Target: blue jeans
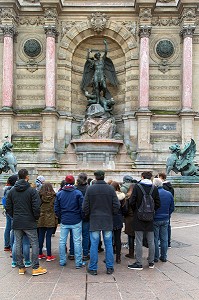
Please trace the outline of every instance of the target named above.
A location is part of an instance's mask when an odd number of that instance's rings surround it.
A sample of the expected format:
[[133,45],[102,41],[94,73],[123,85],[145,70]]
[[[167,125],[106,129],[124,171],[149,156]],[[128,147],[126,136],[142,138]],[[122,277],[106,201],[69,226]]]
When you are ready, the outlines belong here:
[[[100,236],[100,231],[90,231],[90,239],[91,243],[90,254],[90,258],[89,269],[92,270],[97,270],[98,268],[98,248]],[[114,256],[113,252],[112,235],[112,231],[102,231],[104,243],[105,245],[105,254],[106,268],[113,268],[114,266]]]
[[46,244],[47,252],[47,256],[51,256],[51,238],[54,231],[54,227],[48,227],[50,228],[44,227],[40,227],[38,228],[39,232],[39,254],[41,255],[43,253],[42,250],[45,236],[46,234]]
[[169,220],[165,221],[154,221],[154,234],[155,252],[155,259],[158,260],[159,258],[159,245],[158,240],[160,240],[160,256],[162,259],[166,259],[167,258],[168,240],[168,228]]
[[30,242],[32,246],[32,268],[35,269],[39,268],[39,262],[38,258],[39,252],[38,238],[37,231],[36,229],[29,230],[25,230],[14,230],[14,234],[16,241],[16,254],[17,264],[19,268],[23,268],[25,267],[24,265],[22,251],[22,242],[24,234],[25,233],[29,239]]
[[11,235],[12,219],[7,213],[6,216],[6,224],[4,234],[4,247],[10,247],[12,246]]
[[[88,256],[89,252],[89,244],[90,240],[89,235],[89,224],[90,226],[89,222],[83,221],[82,222],[82,244],[83,252],[83,256]],[[70,232],[70,255],[74,255],[74,245],[72,232]]]
[[76,267],[82,266],[82,222],[80,222],[80,223],[72,225],[66,225],[61,223],[60,226],[60,234],[59,251],[60,261],[60,265],[65,265],[66,263],[66,244],[69,231],[72,229],[74,245],[75,263]]
[[[23,256],[25,261],[30,261],[30,243],[28,237],[24,233],[22,242],[22,246],[23,250],[22,248]],[[14,238],[14,243],[12,249],[12,260],[15,264],[17,260],[16,259],[16,238]]]

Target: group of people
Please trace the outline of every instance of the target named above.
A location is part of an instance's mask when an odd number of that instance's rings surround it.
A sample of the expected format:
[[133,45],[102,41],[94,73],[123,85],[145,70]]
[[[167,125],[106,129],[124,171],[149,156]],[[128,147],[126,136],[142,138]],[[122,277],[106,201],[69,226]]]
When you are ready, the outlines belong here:
[[[142,250],[144,238],[149,249],[148,260],[149,268],[154,268],[154,262],[167,262],[167,250],[170,245],[171,232],[170,227],[170,218],[174,208],[174,192],[171,184],[166,181],[166,176],[163,172],[159,174],[152,180],[152,173],[148,171],[143,172],[139,183],[129,175],[124,176],[122,183],[111,180],[105,183],[105,173],[102,169],[94,172],[94,179],[88,179],[86,173],[80,173],[76,181],[73,175],[67,175],[60,185],[60,190],[56,194],[51,183],[45,181],[43,176],[38,176],[35,185],[29,184],[29,175],[27,169],[21,169],[18,174],[10,176],[4,192],[6,199],[5,207],[6,213],[6,227],[4,237],[4,251],[12,249],[12,267],[19,266],[19,274],[25,274],[26,268],[32,266],[32,276],[45,274],[47,270],[39,265],[39,260],[44,258],[48,262],[57,259],[51,252],[51,238],[54,233],[59,222],[60,224],[59,261],[60,266],[65,266],[67,262],[67,239],[70,232],[70,243],[68,259],[74,260],[76,269],[84,267],[88,260],[87,272],[92,275],[97,275],[98,265],[98,251],[103,250],[101,246],[103,237],[105,249],[105,257],[106,273],[111,275],[114,271],[114,254],[116,254],[116,263],[121,264],[121,234],[124,223],[126,225],[124,230],[128,237],[128,245],[129,251],[125,256],[136,260],[133,264],[128,265],[128,269],[143,270]],[[140,220],[138,213],[143,201],[145,193],[151,196],[154,208],[154,215],[152,220]],[[46,237],[46,255],[43,246]],[[30,262],[30,244],[32,248],[32,257]]]

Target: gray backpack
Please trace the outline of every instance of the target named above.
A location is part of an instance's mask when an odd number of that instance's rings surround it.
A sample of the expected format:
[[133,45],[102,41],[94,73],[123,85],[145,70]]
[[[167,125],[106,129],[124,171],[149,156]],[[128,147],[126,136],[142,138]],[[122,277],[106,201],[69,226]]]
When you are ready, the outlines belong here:
[[152,196],[153,191],[154,189],[154,185],[152,185],[150,192],[149,191],[148,195],[144,189],[141,184],[138,184],[138,186],[141,190],[143,194],[142,201],[140,207],[138,208],[137,215],[139,220],[144,221],[153,221],[155,211],[154,208],[154,200]]

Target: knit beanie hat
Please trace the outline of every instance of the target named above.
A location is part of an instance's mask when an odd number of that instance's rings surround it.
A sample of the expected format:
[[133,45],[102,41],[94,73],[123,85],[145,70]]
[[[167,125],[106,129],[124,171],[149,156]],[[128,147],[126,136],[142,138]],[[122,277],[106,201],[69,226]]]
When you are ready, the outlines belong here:
[[75,182],[75,178],[71,175],[67,175],[65,178],[66,183],[70,184],[74,184]]

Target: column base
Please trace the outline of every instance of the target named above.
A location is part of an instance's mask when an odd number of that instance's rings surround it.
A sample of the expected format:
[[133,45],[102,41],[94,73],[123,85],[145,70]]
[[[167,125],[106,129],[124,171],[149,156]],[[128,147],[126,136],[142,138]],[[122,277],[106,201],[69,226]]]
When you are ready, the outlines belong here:
[[147,107],[140,107],[138,110],[138,112],[150,112],[149,108]]
[[56,108],[54,107],[48,107],[48,106],[43,110],[46,111],[54,111],[52,112],[56,111]]
[[181,109],[181,112],[193,112],[193,109],[191,108],[185,107]]
[[4,111],[12,111],[13,110],[12,107],[4,106],[3,106],[1,110]]

